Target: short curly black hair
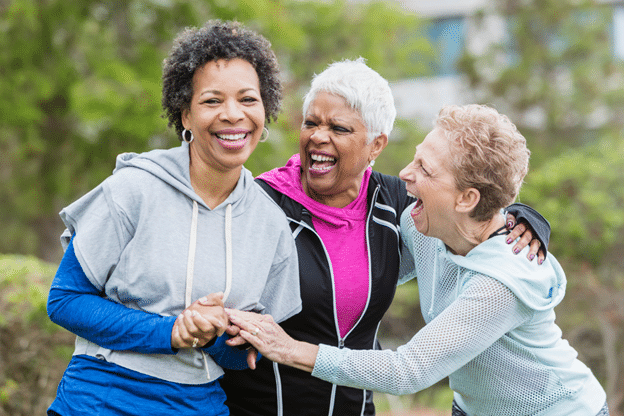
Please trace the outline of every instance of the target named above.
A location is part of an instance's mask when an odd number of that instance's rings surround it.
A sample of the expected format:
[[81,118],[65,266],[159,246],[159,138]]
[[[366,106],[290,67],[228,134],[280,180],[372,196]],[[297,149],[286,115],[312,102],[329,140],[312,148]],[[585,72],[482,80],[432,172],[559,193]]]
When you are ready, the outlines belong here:
[[275,120],[281,108],[282,87],[279,75],[279,68],[275,54],[272,50],[270,42],[262,36],[234,21],[209,20],[202,28],[186,28],[178,34],[168,57],[164,60],[163,75],[162,105],[170,127],[174,127],[180,138],[184,128],[182,124],[182,111],[190,107],[193,91],[193,78],[195,71],[208,62],[222,59],[229,60],[239,58],[249,62],[255,69],[259,78],[260,92],[264,107],[267,123]]

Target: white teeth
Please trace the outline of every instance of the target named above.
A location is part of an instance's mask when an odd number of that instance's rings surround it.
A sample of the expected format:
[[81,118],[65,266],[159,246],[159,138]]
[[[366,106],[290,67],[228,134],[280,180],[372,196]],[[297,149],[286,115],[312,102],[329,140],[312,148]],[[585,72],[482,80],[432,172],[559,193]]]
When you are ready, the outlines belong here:
[[242,133],[240,134],[216,134],[216,136],[220,139],[231,141],[235,141],[243,139],[246,135],[246,133]]
[[315,154],[311,154],[311,159],[315,161],[322,162],[335,162],[335,158],[321,155]]
[[333,168],[333,166],[329,165],[331,166],[321,167],[312,167],[310,168],[316,171],[325,171],[329,170]]

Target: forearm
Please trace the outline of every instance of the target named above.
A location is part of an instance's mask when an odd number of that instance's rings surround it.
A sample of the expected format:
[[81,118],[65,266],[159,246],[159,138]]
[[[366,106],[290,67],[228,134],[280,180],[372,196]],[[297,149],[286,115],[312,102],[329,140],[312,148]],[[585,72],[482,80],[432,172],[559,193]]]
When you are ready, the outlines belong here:
[[414,393],[430,386],[456,371],[488,348],[507,332],[525,320],[529,313],[517,300],[513,294],[501,284],[489,278],[484,278],[423,328],[406,344],[399,347],[396,351],[386,350],[381,351],[341,349],[324,345],[319,348],[312,376],[332,383],[357,388],[373,390],[397,395]]
[[48,304],[48,313],[52,321],[75,334],[100,346],[114,350],[128,350],[144,353],[172,354],[176,352],[171,347],[171,331],[176,317],[164,317],[159,315],[131,309],[96,295],[80,294],[60,289],[51,289]]
[[57,324],[82,337],[103,347],[115,350],[129,350],[145,353],[167,353],[171,354],[175,352],[171,347],[171,331],[176,317],[166,317],[130,308],[102,297],[101,292],[88,280],[75,255],[72,242],[70,243],[58,269],[49,294],[47,307],[50,319]]

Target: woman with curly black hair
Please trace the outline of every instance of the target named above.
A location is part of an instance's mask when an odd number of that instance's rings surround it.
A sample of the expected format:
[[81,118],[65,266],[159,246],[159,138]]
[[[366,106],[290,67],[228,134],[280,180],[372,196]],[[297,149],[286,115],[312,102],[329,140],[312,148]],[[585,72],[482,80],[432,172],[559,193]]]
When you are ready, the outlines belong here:
[[48,411],[49,415],[91,414],[96,415],[228,415],[224,393],[218,382],[225,368],[247,368],[247,352],[223,346],[228,319],[223,307],[269,313],[283,321],[301,310],[296,248],[284,212],[261,190],[243,164],[268,132],[264,124],[275,119],[280,108],[281,94],[278,64],[267,40],[237,23],[210,21],[203,28],[182,30],[164,64],[162,104],[170,124],[181,137],[181,147],[138,154],[130,153],[119,155],[114,173],[96,188],[60,212],[67,229],[62,238],[66,251],[49,293],[48,312],[52,321],[77,334],[74,355],[58,387],[57,396]]

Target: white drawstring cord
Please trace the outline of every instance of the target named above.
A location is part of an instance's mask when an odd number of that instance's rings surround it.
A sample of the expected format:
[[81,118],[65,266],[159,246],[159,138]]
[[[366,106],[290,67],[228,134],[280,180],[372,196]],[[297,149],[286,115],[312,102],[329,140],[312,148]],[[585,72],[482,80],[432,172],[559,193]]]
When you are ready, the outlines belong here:
[[225,233],[226,255],[226,286],[225,291],[223,297],[223,302],[225,303],[228,297],[231,290],[232,280],[232,234],[231,230],[232,226],[232,205],[228,204],[226,208],[225,223]]
[[[193,201],[193,208],[190,235],[188,261],[187,264],[186,289],[185,294],[185,309],[190,306],[192,298],[192,292],[197,235],[198,211],[198,205],[196,201]],[[231,290],[232,282],[232,234],[231,230],[232,226],[232,204],[226,205],[225,224],[226,263],[226,286],[223,297],[223,302],[225,302]],[[210,375],[207,358],[204,349],[199,349],[202,355],[204,366],[206,371],[207,379],[210,380]]]
[[190,306],[192,297],[192,291],[194,271],[194,267],[196,247],[197,232],[198,210],[198,205],[196,201],[193,201],[193,209],[191,227],[190,234],[189,249],[187,267],[186,285],[185,300],[185,308],[188,308]]

